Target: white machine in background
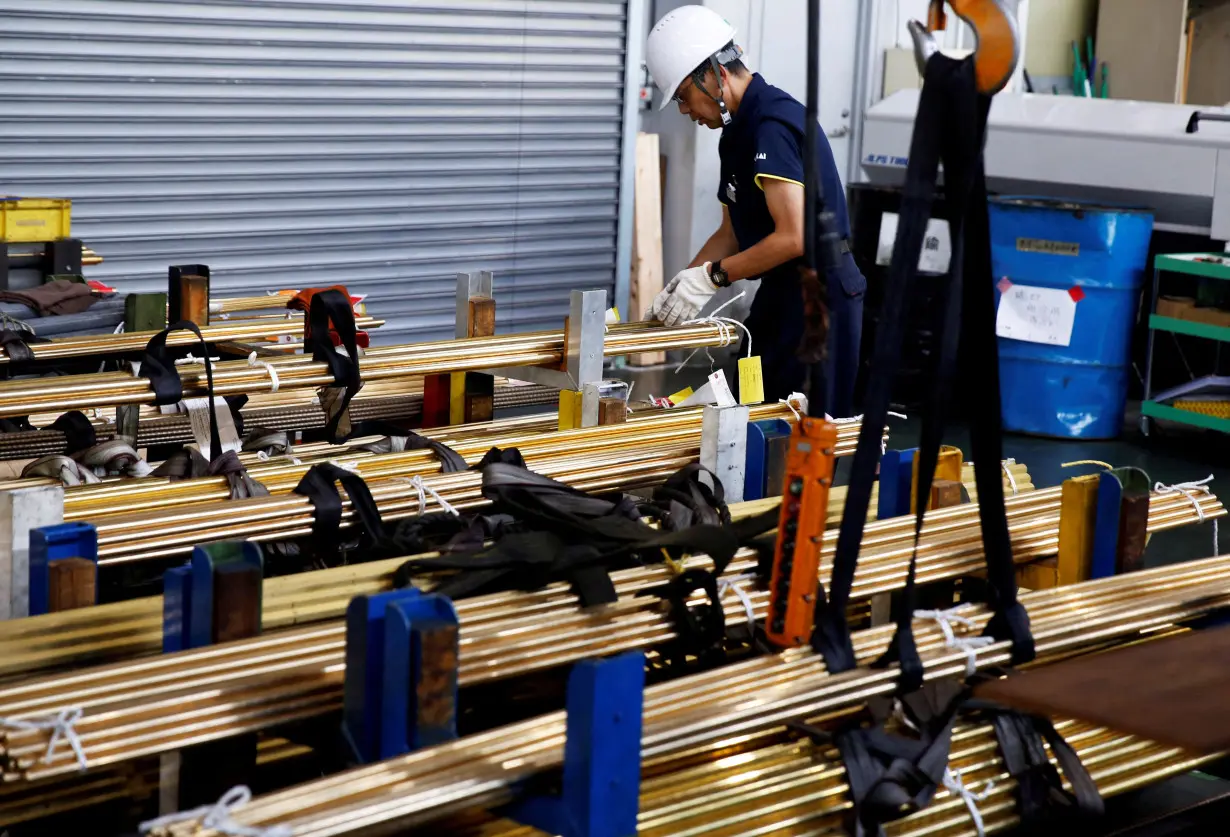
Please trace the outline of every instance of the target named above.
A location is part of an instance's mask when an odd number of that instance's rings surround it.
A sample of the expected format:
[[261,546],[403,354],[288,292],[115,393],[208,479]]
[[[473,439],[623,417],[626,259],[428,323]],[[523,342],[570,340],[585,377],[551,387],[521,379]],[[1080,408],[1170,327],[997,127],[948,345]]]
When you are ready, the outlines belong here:
[[[985,162],[989,189],[994,193],[1056,197],[1087,203],[1112,203],[1150,208],[1155,216],[1155,229],[1203,235],[1218,241],[1230,241],[1230,122],[1230,109],[1117,100],[1028,94],[995,96],[989,120]],[[902,90],[873,106],[866,113],[862,154],[862,167],[873,184],[903,185],[919,90]],[[1208,114],[1191,134],[1187,131],[1195,113]]]

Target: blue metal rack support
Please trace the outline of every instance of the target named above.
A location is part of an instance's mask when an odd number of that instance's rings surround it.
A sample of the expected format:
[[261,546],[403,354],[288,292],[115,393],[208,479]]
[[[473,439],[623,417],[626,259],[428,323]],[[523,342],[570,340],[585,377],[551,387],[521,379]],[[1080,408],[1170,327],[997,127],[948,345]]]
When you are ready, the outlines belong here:
[[747,428],[744,500],[756,500],[779,494],[782,486],[770,486],[768,482],[770,475],[770,453],[773,440],[782,437],[789,438],[792,428],[790,422],[780,419],[768,419],[748,423]]
[[879,494],[877,512],[877,518],[881,520],[910,514],[913,485],[913,462],[918,449],[909,449],[900,451],[892,450],[887,451],[882,455],[879,478]]
[[50,564],[55,561],[70,558],[83,558],[95,563],[95,591],[97,586],[98,541],[95,527],[87,523],[71,522],[31,529],[28,560],[29,578],[29,616],[48,613],[50,608]]
[[457,707],[459,642],[459,619],[452,603],[446,596],[425,594],[414,597],[395,599],[386,603],[384,618],[384,645],[380,724],[380,758],[385,759],[457,738]]
[[636,834],[639,797],[645,659],[644,652],[633,652],[607,659],[581,661],[570,674],[567,691],[567,734],[564,757],[562,789],[560,796],[533,796],[510,807],[509,815],[520,822],[561,837],[630,837]]
[[[163,651],[167,653],[208,646],[214,642],[214,585],[215,571],[225,565],[239,565],[253,567],[259,572],[263,572],[263,557],[259,546],[253,542],[236,542],[217,543],[194,547],[190,564],[170,569],[164,574]],[[260,614],[260,599],[255,604]]]
[[1132,512],[1125,504],[1143,501],[1147,503],[1151,485],[1148,475],[1139,468],[1125,467],[1102,472],[1099,483],[1091,567],[1091,579],[1106,578],[1137,567],[1124,565],[1125,561],[1135,564],[1132,554],[1135,550],[1143,553],[1143,540],[1147,523],[1147,508],[1144,516]]

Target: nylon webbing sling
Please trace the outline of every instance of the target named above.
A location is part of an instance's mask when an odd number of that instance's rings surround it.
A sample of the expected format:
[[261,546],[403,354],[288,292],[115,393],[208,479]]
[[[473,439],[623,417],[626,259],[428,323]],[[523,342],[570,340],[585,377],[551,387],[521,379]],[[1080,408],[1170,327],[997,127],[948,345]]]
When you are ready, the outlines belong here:
[[216,410],[213,396],[214,384],[208,346],[196,324],[186,320],[182,320],[160,331],[147,342],[141,361],[139,376],[148,379],[155,394],[154,404],[161,406],[176,404],[183,400],[183,387],[179,374],[167,345],[167,339],[172,332],[182,330],[189,331],[198,337],[198,349],[206,372],[207,388],[206,399],[208,404],[210,449],[213,459],[221,455],[222,450]]
[[974,399],[970,421],[980,516],[994,616],[986,632],[996,639],[1012,641],[1013,663],[1027,662],[1034,654],[1027,613],[1018,600],[1000,473],[1002,451],[997,348],[989,244],[989,225],[982,151],[991,98],[976,91],[973,58],[957,61],[936,53],[928,63],[911,148],[899,222],[858,445],[837,545],[828,598],[820,591],[813,643],[832,672],[845,671],[856,665],[845,616],[880,453],[879,428],[887,418],[891,386],[899,365],[908,302],[934,198],[939,164],[944,163],[947,199],[953,210],[952,226],[953,254],[938,333],[942,336],[931,399],[924,417],[920,443],[915,540],[896,636],[883,662],[901,661],[903,689],[909,690],[921,683],[922,671],[912,632],[916,551],[944,428],[945,411],[955,376],[958,347],[967,354],[980,396]]

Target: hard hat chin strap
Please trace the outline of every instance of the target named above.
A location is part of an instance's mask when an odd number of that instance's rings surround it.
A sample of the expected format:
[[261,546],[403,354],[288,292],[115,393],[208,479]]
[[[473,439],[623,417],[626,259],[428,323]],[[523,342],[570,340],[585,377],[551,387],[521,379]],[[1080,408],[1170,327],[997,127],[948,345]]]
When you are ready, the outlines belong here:
[[718,95],[711,94],[705,87],[703,81],[703,73],[693,79],[695,85],[699,90],[718,104],[720,111],[720,115],[723,126],[731,125],[732,118],[725,102],[721,71],[721,66],[715,54],[708,59],[718,85]]

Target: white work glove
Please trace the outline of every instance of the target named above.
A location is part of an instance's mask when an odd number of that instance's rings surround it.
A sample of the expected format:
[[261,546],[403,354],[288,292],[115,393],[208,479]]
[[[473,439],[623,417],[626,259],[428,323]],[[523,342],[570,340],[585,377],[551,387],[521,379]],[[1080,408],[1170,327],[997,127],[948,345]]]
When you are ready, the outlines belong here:
[[718,289],[713,283],[709,274],[710,263],[681,271],[670,281],[654,301],[650,314],[668,326],[675,326],[695,318],[700,311]]

